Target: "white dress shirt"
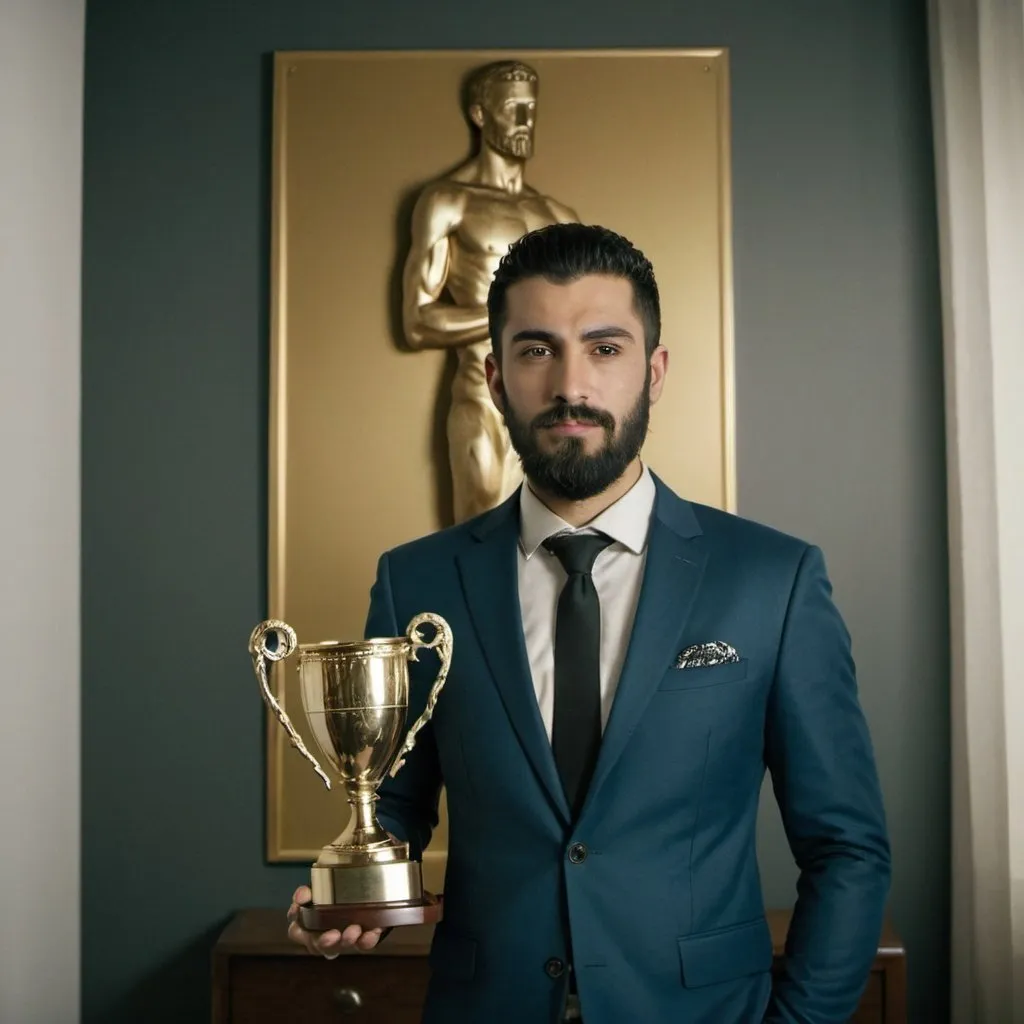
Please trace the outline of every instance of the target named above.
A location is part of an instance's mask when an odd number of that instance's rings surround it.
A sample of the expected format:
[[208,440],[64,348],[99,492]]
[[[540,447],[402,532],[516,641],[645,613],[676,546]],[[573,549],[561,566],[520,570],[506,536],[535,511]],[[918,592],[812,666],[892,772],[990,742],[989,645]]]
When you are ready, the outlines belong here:
[[545,506],[525,482],[520,493],[520,539],[518,553],[518,585],[526,647],[539,708],[549,739],[552,733],[554,702],[554,642],[558,598],[568,576],[558,559],[541,545],[554,534],[601,531],[614,541],[597,555],[592,574],[601,609],[600,678],[602,731],[606,725],[619,680],[632,629],[644,571],[648,534],[656,490],[649,470],[644,466],[640,478],[627,493],[578,531]]

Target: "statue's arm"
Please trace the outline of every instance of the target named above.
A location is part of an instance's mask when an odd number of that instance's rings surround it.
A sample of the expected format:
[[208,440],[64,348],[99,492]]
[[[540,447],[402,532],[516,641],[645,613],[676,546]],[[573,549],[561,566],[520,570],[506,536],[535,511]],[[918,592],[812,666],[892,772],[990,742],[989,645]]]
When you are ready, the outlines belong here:
[[451,237],[459,226],[464,205],[457,190],[435,185],[426,188],[416,203],[412,218],[411,244],[403,274],[403,324],[406,341],[413,349],[457,347],[487,339],[489,335],[486,307],[461,307],[443,298],[451,256]]

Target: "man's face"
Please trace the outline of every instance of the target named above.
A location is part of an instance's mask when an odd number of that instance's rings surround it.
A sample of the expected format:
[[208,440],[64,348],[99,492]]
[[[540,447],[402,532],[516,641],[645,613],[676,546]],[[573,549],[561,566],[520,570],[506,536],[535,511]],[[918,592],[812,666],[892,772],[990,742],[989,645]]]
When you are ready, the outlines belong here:
[[505,155],[520,159],[529,159],[533,153],[536,106],[536,82],[497,82],[490,87],[486,103],[479,108],[479,125],[485,142],[492,148]]
[[536,277],[513,284],[507,292],[507,316],[501,339],[501,366],[489,355],[487,369],[492,397],[504,416],[512,444],[522,460],[526,476],[541,490],[567,500],[584,500],[608,489],[637,457],[648,430],[650,405],[659,398],[667,365],[667,351],[659,346],[648,360],[642,325],[634,308],[632,284],[626,279],[603,275],[589,275],[567,284],[555,284]]

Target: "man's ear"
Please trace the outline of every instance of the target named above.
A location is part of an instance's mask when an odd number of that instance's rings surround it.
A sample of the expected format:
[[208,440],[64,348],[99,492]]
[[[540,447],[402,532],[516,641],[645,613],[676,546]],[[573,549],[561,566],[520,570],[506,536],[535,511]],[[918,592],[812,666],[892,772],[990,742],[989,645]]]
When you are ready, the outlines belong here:
[[470,121],[478,128],[483,128],[484,116],[482,105],[478,104],[474,104],[469,107],[468,114]]
[[486,380],[494,405],[503,412],[505,394],[503,381],[497,359],[492,351],[486,355],[484,364]]
[[668,370],[669,354],[666,347],[659,345],[652,354],[650,358],[651,378],[649,394],[650,404],[656,403],[661,396],[666,375]]

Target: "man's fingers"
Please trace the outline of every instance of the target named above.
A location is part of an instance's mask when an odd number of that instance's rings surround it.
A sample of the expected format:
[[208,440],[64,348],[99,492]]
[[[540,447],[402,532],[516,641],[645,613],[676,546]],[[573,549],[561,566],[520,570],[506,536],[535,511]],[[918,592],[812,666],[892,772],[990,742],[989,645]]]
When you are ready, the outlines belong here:
[[287,934],[289,939],[303,946],[311,953],[315,955],[323,955],[332,959],[340,954],[340,933],[335,929],[322,933],[313,933],[305,930],[294,920],[288,927]]
[[291,904],[288,909],[286,916],[289,923],[297,921],[300,906],[310,902],[312,897],[309,887],[305,886],[300,886],[295,891],[293,895]]
[[[289,922],[287,933],[289,939],[304,946],[311,953],[333,959],[340,955],[342,947],[355,947],[361,950],[369,950],[375,947],[381,939],[383,929],[377,928],[365,930],[358,924],[351,924],[342,931],[331,929],[322,933],[309,932],[300,925],[297,919],[298,905],[294,902],[287,913]],[[296,898],[302,898],[304,886],[295,892]]]
[[382,929],[376,928],[364,932],[359,938],[356,943],[357,947],[362,950],[368,950],[374,948],[379,941],[382,933]]
[[312,936],[301,927],[298,923],[293,921],[289,924],[287,932],[288,938],[292,941],[304,946],[310,952],[317,952],[312,947]]
[[319,953],[329,959],[334,959],[340,955],[342,942],[342,934],[336,929],[331,929],[313,938],[313,951]]

